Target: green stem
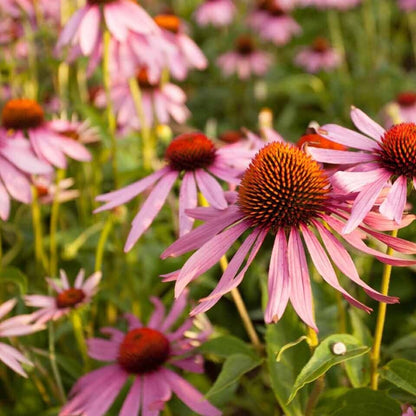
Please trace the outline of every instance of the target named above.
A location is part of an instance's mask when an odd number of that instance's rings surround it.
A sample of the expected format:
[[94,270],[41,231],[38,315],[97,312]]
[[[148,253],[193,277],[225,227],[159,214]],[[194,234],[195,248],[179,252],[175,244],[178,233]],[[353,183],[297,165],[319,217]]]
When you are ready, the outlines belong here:
[[151,132],[146,120],[142,102],[142,96],[139,84],[136,79],[137,78],[131,77],[129,81],[130,92],[132,96],[140,123],[142,140],[143,165],[145,169],[151,169],[154,154],[154,150],[151,136]]
[[86,342],[84,334],[82,320],[80,315],[77,310],[73,310],[71,314],[71,322],[73,327],[74,333],[79,349],[81,353],[86,370],[88,370],[89,365],[89,361]]
[[413,52],[415,61],[416,61],[416,13],[414,12],[410,12],[406,15],[408,15],[408,19],[409,27],[412,43]]
[[110,55],[110,41],[111,37],[110,33],[107,28],[104,32],[104,39],[103,62],[103,82],[105,91],[106,99],[106,105],[108,125],[111,143],[111,152],[112,166],[115,188],[118,189],[120,181],[119,183],[117,160],[117,145],[115,136],[116,130],[116,120],[114,115],[112,102],[111,95],[111,84],[109,67]]
[[66,398],[61,378],[58,367],[56,362],[55,345],[55,335],[52,320],[48,324],[48,342],[49,358],[52,370],[56,383],[58,390],[59,395],[59,399],[62,403],[66,403]]
[[102,230],[97,246],[95,258],[95,266],[94,270],[96,271],[100,271],[102,267],[102,263],[103,259],[105,244],[107,240],[113,224],[113,219],[111,214],[107,219],[107,220]]
[[[374,336],[373,346],[370,355],[370,387],[374,390],[378,390],[378,365],[380,361],[380,355],[381,345],[385,321],[387,304],[381,301],[379,304],[378,314]],[[384,295],[388,295],[392,266],[385,263],[382,277],[381,292]],[[390,256],[393,252],[392,248],[388,247],[386,254]],[[398,231],[397,229],[391,232],[392,237],[397,237]]]
[[38,200],[36,187],[32,187],[32,220],[34,233],[35,245],[35,256],[37,265],[43,267],[44,271],[48,270],[47,260],[44,254],[43,245],[43,237],[41,217],[41,212]]

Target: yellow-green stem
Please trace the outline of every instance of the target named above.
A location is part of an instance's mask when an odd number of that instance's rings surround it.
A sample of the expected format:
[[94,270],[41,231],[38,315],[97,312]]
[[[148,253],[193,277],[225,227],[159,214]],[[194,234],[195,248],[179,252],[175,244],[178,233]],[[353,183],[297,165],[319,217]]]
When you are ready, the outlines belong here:
[[32,220],[34,233],[35,245],[35,257],[37,264],[43,267],[43,271],[48,270],[47,260],[46,259],[43,248],[43,238],[41,214],[40,205],[39,207],[37,192],[36,188],[32,185]]
[[107,113],[108,127],[111,143],[111,157],[114,183],[116,190],[119,186],[118,170],[117,161],[117,146],[115,134],[116,134],[116,119],[114,115],[112,102],[111,95],[111,84],[109,67],[110,57],[110,41],[111,37],[110,33],[108,29],[106,29],[103,36],[104,38],[103,63],[103,81],[106,98],[106,109]]
[[[380,360],[381,345],[385,321],[387,304],[383,302],[380,302],[378,312],[373,344],[370,356],[370,387],[374,390],[378,390],[378,367]],[[382,278],[381,288],[380,292],[384,295],[388,294],[390,280],[392,268],[390,264],[385,264],[384,266]],[[398,230],[394,230],[390,233],[393,237],[397,237]],[[389,256],[393,253],[393,249],[389,247],[386,252]]]
[[57,170],[56,183],[56,191],[54,196],[51,210],[50,229],[50,262],[49,275],[54,278],[57,274],[57,248],[56,237],[58,224],[59,212],[59,183],[65,176],[65,171],[61,169]]
[[152,162],[154,154],[153,144],[151,136],[151,132],[149,127],[147,123],[143,107],[141,90],[138,82],[135,77],[131,77],[129,81],[130,92],[132,96],[140,123],[142,142],[143,168],[150,169],[152,165]]
[[89,367],[89,360],[87,351],[87,347],[84,334],[82,320],[80,315],[77,310],[73,310],[71,314],[71,321],[73,328],[74,334],[80,351],[83,359],[85,370],[88,371]]
[[113,220],[112,215],[109,215],[103,228],[98,242],[96,251],[95,260],[95,266],[94,270],[96,271],[100,271],[102,267],[102,263],[103,259],[105,244],[107,240],[113,224]]

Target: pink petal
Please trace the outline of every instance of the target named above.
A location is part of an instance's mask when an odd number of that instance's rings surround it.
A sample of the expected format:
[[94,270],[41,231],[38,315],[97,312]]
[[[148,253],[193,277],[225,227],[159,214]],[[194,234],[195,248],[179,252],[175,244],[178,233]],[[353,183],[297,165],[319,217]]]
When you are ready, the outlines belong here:
[[57,43],[56,48],[59,49],[64,45],[68,44],[74,37],[79,28],[80,24],[83,19],[89,8],[87,7],[83,7],[74,13],[66,24],[62,31],[60,35]]
[[186,172],[183,177],[182,182],[180,189],[179,200],[179,235],[182,236],[190,231],[192,227],[194,220],[188,216],[185,212],[186,209],[192,208],[196,207],[197,203],[197,192],[196,185],[194,177],[193,172]]
[[290,232],[288,246],[288,266],[291,283],[290,284],[290,300],[296,312],[306,324],[317,332],[318,332],[314,319],[313,312],[311,290],[308,268],[305,253],[298,231],[293,227]]
[[125,399],[122,407],[120,411],[119,416],[135,416],[139,414],[140,407],[142,395],[142,384],[141,377],[136,377]]
[[75,288],[80,288],[82,285],[84,280],[85,274],[85,270],[81,268],[77,275],[74,285]]
[[90,55],[96,43],[100,33],[101,13],[98,5],[89,6],[89,9],[82,20],[79,31],[79,42],[82,53],[86,56]]
[[380,206],[379,209],[380,213],[390,219],[393,219],[399,224],[401,221],[406,202],[407,192],[407,179],[404,175],[400,175],[396,180],[390,189],[386,198]]
[[65,156],[62,151],[54,146],[54,144],[49,142],[48,139],[49,132],[39,128],[37,129],[30,129],[29,134],[30,141],[36,154],[41,158],[45,159],[52,165],[62,169],[66,168],[67,164]]
[[[0,176],[7,190],[13,198],[19,201],[27,204],[31,202],[32,198],[31,185],[29,181],[25,175],[18,170],[10,163],[4,159],[0,161]],[[3,192],[3,203],[8,199]],[[7,201],[5,207],[7,210]]]
[[8,194],[5,188],[1,182],[0,183],[0,217],[3,221],[7,221],[10,211],[10,199]]
[[352,107],[350,115],[353,122],[358,129],[372,138],[377,141],[381,143],[381,138],[384,136],[385,132],[384,128],[383,128],[362,111],[356,107]]
[[37,174],[50,174],[53,170],[51,166],[47,163],[40,160],[31,152],[19,149],[19,152],[14,146],[5,146],[0,149],[0,153],[9,161],[19,169],[26,173]]
[[5,302],[0,305],[0,318],[1,318],[8,314],[14,307],[16,305],[17,299],[13,298]]
[[222,188],[216,180],[210,175],[202,169],[196,169],[195,172],[195,176],[198,186],[200,190],[203,195],[212,206],[219,209],[224,209],[228,206],[224,196],[224,192]]
[[342,189],[343,192],[348,193],[360,191],[367,185],[372,184],[377,181],[381,177],[386,174],[387,171],[383,168],[363,172],[351,171],[339,171],[334,174],[331,179],[332,183],[338,188]]
[[[202,358],[199,354],[198,356],[194,356],[189,358],[178,360],[171,360],[170,363],[171,364],[186,371],[197,373],[203,373],[204,371],[203,364],[203,360]],[[198,361],[197,358],[201,358]]]
[[377,156],[375,154],[360,152],[345,151],[326,149],[317,148],[312,146],[306,146],[306,152],[312,156],[312,158],[322,163],[341,164],[353,164],[363,162],[370,162],[376,160]]
[[288,251],[285,232],[281,227],[278,232],[275,238],[269,265],[268,290],[269,298],[265,313],[265,323],[277,322],[283,314],[288,302],[290,293],[290,286],[291,286],[288,267]]
[[[23,369],[19,362],[24,362],[28,364],[32,363],[29,361],[16,350],[12,347],[3,343],[0,343],[0,360],[14,371],[24,377],[27,377],[27,375]],[[23,360],[18,358],[21,356]],[[16,355],[19,354],[19,356]]]
[[170,386],[165,377],[161,374],[161,370],[153,373],[148,373],[143,376],[143,397],[142,416],[155,416],[159,415],[159,411],[163,409],[165,402],[169,401],[171,394],[171,390]]
[[129,251],[140,237],[150,226],[152,222],[162,207],[178,176],[178,171],[172,171],[164,176],[153,189],[135,217],[132,223],[132,227],[126,242],[124,249],[125,253]]
[[160,329],[161,332],[167,332],[170,328],[180,316],[183,312],[188,303],[187,293],[189,293],[185,290],[178,298],[176,298],[168,314],[164,320],[161,324]]
[[164,317],[165,312],[165,308],[163,304],[158,297],[151,297],[151,300],[154,305],[155,308],[147,324],[148,327],[156,329],[160,327],[161,324]]
[[90,357],[100,361],[112,362],[116,361],[119,353],[120,344],[116,342],[108,340],[96,338],[91,338],[87,340],[88,354]]

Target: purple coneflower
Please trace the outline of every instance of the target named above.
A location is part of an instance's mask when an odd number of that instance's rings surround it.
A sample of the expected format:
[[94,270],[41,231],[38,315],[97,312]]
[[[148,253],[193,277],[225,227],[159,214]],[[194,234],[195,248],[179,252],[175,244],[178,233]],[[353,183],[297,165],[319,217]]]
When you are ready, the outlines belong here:
[[[179,231],[180,235],[187,233],[192,227],[193,219],[186,215],[185,210],[197,206],[197,187],[210,204],[219,209],[225,209],[227,204],[222,187],[214,176],[230,183],[239,183],[239,177],[244,169],[238,169],[232,165],[232,160],[236,155],[223,155],[223,148],[217,149],[210,139],[201,133],[185,133],[175,138],[168,147],[165,154],[167,166],[140,180],[121,189],[97,197],[98,201],[107,202],[94,212],[98,212],[114,208],[129,201],[154,185],[153,189],[134,219],[124,250],[129,251],[140,237],[149,227],[160,210],[179,176],[183,173],[179,194]],[[244,158],[244,150],[240,155]]]
[[351,119],[355,125],[364,135],[337,125],[330,124],[322,126],[317,132],[334,142],[359,150],[359,152],[343,151],[310,148],[309,151],[315,159],[321,162],[352,166],[348,171],[340,171],[334,174],[333,179],[338,187],[348,193],[359,192],[353,203],[350,217],[342,233],[348,233],[355,229],[373,207],[376,200],[383,189],[390,185],[390,181],[395,180],[386,197],[379,207],[380,212],[388,218],[400,223],[406,202],[408,179],[416,188],[416,123],[404,123],[398,124],[386,130],[357,108],[351,107]]
[[66,202],[70,200],[78,198],[79,194],[79,191],[75,189],[68,189],[75,184],[73,178],[66,178],[60,181],[56,185],[50,178],[46,176],[39,176],[33,179],[33,183],[36,189],[38,198],[40,203],[47,205],[52,204],[56,198],[61,203]]
[[59,284],[49,278],[46,279],[50,287],[57,292],[56,296],[36,295],[25,295],[25,301],[28,306],[41,308],[31,314],[33,320],[40,323],[44,323],[51,320],[56,320],[67,314],[73,309],[90,302],[92,297],[95,293],[102,276],[100,271],[93,273],[88,279],[84,281],[85,273],[82,268],[78,273],[73,287],[69,283],[65,271],[60,270],[60,280]]
[[[213,292],[192,313],[199,313],[212,307],[222,296],[240,283],[268,233],[275,237],[270,263],[268,285],[269,297],[264,319],[269,323],[279,321],[289,300],[300,317],[309,326],[316,329],[312,307],[312,298],[305,246],[317,270],[324,280],[336,289],[352,304],[368,312],[370,308],[357,301],[341,287],[331,262],[335,264],[346,276],[359,285],[374,299],[388,303],[397,302],[397,298],[383,296],[361,280],[350,256],[334,233],[340,233],[349,212],[336,195],[332,195],[329,178],[319,164],[301,150],[291,145],[282,143],[270,143],[258,152],[241,180],[237,202],[220,213],[208,207],[208,213],[201,215],[201,208],[197,209],[198,219],[208,219],[206,223],[176,241],[162,254],[162,258],[178,256],[194,249],[198,249],[188,260],[181,270],[168,275],[168,280],[176,280],[175,292],[178,297],[187,284],[216,264],[240,236],[247,231],[251,231],[232,259]],[[350,245],[387,263],[397,265],[411,265],[416,261],[398,259],[368,247],[363,241],[369,234],[402,252],[416,252],[416,244],[387,236],[364,227],[343,237]],[[247,255],[246,264],[241,268]]]
[[195,19],[200,26],[212,25],[216,27],[221,27],[229,25],[232,21],[236,12],[236,8],[232,0],[206,0],[195,10]]
[[304,68],[307,72],[314,73],[318,72],[322,70],[329,71],[339,66],[341,62],[341,56],[335,49],[331,48],[329,43],[325,38],[319,37],[316,38],[311,46],[303,49],[296,55],[295,60],[296,64]]
[[[385,125],[387,129],[398,122],[416,122],[416,93],[411,91],[405,91],[397,95],[396,99],[392,102],[386,104],[384,113],[385,117]],[[393,121],[393,119],[390,112],[396,113],[393,115],[398,119]]]
[[54,122],[49,122],[44,119],[44,113],[42,108],[36,101],[28,99],[10,99],[4,106],[1,114],[2,130],[2,134],[14,139],[23,139],[26,133],[33,149],[37,156],[51,165],[60,168],[66,168],[67,164],[66,156],[79,161],[91,161],[91,154],[83,145],[54,129]]
[[265,52],[258,50],[253,40],[250,36],[245,35],[239,37],[236,41],[234,50],[226,53],[222,55],[217,59],[217,63],[226,77],[236,73],[241,80],[247,80],[251,75],[262,76],[269,70],[272,62],[271,56]]
[[174,366],[187,371],[203,373],[202,357],[194,352],[194,348],[204,342],[209,334],[208,328],[191,339],[184,335],[190,330],[194,323],[193,319],[188,318],[177,330],[170,329],[184,311],[187,303],[186,295],[177,298],[166,318],[163,305],[159,299],[151,298],[156,308],[146,327],[133,315],[126,315],[129,325],[127,334],[115,328],[104,328],[100,331],[111,339],[94,338],[87,341],[90,357],[110,364],[89,373],[78,380],[70,393],[70,399],[60,412],[59,416],[86,415],[100,416],[105,414],[130,377],[134,376],[134,380],[125,399],[119,414],[121,416],[137,416],[141,410],[143,416],[157,416],[173,393],[192,410],[201,415],[216,416],[222,413],[213,406],[190,384],[169,367]]
[[[32,315],[18,315],[3,321],[0,324],[0,337],[14,337],[31,334],[40,330],[44,329],[44,326],[38,323],[32,323],[33,319]],[[7,344],[0,342],[0,360],[14,371],[23,376],[28,377],[20,364],[33,365],[25,356],[16,349]],[[16,303],[16,299],[12,299],[0,305],[0,319],[2,318],[12,310]]]
[[399,7],[403,10],[408,11],[416,10],[416,0],[398,0]]

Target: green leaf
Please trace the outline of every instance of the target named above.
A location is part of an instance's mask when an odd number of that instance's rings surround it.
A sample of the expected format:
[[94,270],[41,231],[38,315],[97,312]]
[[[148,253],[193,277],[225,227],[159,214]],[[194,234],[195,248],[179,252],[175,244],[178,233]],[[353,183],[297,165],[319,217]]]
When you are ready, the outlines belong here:
[[26,275],[21,272],[18,268],[12,267],[6,267],[0,271],[0,284],[5,283],[11,283],[17,286],[19,290],[21,295],[26,294],[28,285],[27,283],[27,279]]
[[259,366],[262,362],[262,360],[254,358],[244,354],[233,354],[226,359],[223,365],[222,370],[214,384],[208,392],[207,391],[206,397],[208,398],[220,392],[231,385],[239,380],[244,374],[253,369]]
[[358,389],[353,389],[338,399],[338,409],[330,416],[376,416],[401,416],[401,411],[400,404],[395,400],[389,397],[384,393],[380,391],[374,391],[367,388],[360,388]]
[[382,368],[380,372],[380,376],[400,388],[416,396],[416,364],[410,361],[403,359],[394,359]]
[[226,336],[221,336],[208,341],[201,345],[199,349],[200,352],[205,354],[208,353],[217,355],[221,357],[228,357],[235,354],[242,354],[250,356],[255,357],[256,354],[253,348],[241,340],[233,336],[229,335],[224,335]]
[[[289,398],[289,402],[295,397],[298,390],[302,388],[305,384],[310,383],[324,374],[334,365],[364,354],[368,352],[370,348],[362,345],[355,337],[347,334],[336,334],[328,337],[320,343],[320,344],[315,350],[311,358],[302,370],[296,380]],[[333,352],[332,348],[334,344],[339,342],[345,344],[346,352],[343,354],[337,355]]]
[[267,362],[271,378],[273,391],[280,406],[287,416],[303,416],[307,397],[307,392],[303,392],[296,397],[290,404],[287,403],[289,396],[297,376],[310,357],[310,353],[307,344],[303,342],[284,350],[280,355],[278,363],[276,360],[277,355],[285,346],[298,340],[304,335],[304,328],[297,316],[289,306],[277,324],[267,325],[266,334],[266,340]]

